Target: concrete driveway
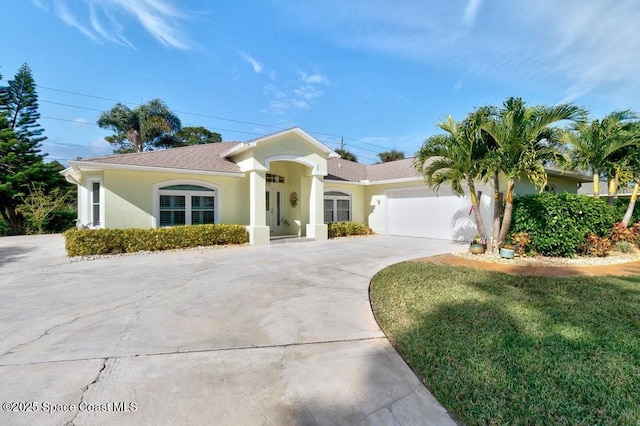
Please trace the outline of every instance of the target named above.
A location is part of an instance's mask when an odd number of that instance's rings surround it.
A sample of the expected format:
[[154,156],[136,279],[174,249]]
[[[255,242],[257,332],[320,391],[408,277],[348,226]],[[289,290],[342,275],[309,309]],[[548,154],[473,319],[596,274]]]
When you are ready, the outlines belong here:
[[378,236],[327,241],[219,248],[119,257],[72,263],[66,259],[61,235],[0,238],[0,400],[3,404],[0,424],[136,424],[304,425],[309,424],[408,425],[453,424],[452,420],[389,344],[371,314],[368,296],[369,279],[380,269],[399,261],[453,251],[461,246],[444,241]]

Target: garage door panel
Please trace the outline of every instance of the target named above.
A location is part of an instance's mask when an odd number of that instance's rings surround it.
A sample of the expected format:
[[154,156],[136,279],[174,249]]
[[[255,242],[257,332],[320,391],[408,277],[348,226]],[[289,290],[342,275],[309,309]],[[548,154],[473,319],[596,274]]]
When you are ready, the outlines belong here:
[[[387,233],[391,235],[431,238],[450,240],[470,240],[477,232],[473,216],[470,212],[471,204],[469,197],[447,196],[436,197],[434,192],[428,188],[417,188],[413,189],[389,191],[387,195]],[[490,197],[482,196],[483,216],[488,213]]]

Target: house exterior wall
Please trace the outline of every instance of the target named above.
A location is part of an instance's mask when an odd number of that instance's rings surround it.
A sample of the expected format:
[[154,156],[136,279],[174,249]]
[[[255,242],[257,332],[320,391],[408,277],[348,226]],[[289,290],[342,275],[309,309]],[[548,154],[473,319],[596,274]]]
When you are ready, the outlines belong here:
[[360,184],[336,183],[335,181],[327,180],[324,185],[324,192],[334,191],[338,191],[349,194],[351,197],[351,221],[359,223],[367,223],[366,212],[368,201],[366,194],[366,188]]
[[154,186],[162,186],[165,181],[169,185],[178,182],[195,184],[214,185],[218,190],[217,197],[218,217],[220,223],[242,224],[247,225],[249,219],[247,206],[249,198],[248,179],[231,177],[173,173],[160,173],[141,171],[113,170],[105,170],[103,174],[104,200],[105,209],[104,226],[108,228],[152,228],[153,221],[154,197]]
[[[555,176],[548,176],[548,185],[551,185],[557,193],[567,192],[576,194],[578,190],[578,186],[576,180]],[[515,185],[515,194],[520,195],[526,195],[541,192],[531,182],[526,179],[519,179]],[[501,187],[505,189],[505,186]]]

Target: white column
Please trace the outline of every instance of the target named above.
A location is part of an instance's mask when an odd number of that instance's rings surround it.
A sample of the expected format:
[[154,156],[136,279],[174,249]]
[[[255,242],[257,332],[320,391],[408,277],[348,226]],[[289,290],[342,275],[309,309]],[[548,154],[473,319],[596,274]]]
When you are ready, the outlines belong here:
[[250,224],[247,228],[249,233],[249,242],[253,245],[263,245],[270,244],[270,229],[266,224],[266,217],[265,213],[266,205],[266,199],[265,194],[266,192],[265,177],[266,172],[255,170],[249,171],[250,189]]
[[328,231],[327,226],[324,222],[324,183],[322,175],[313,175],[309,178],[311,179],[311,184],[309,208],[309,223],[306,228],[306,236],[318,240],[326,240],[328,237]]

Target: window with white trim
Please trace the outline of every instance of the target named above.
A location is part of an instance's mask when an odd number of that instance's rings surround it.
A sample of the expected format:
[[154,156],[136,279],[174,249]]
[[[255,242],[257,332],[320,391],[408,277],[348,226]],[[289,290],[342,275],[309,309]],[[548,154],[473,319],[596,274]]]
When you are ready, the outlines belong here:
[[324,194],[324,223],[337,222],[345,222],[351,220],[351,197],[349,194],[338,191],[329,191]]
[[170,185],[159,189],[159,219],[158,223],[160,227],[182,225],[215,224],[216,204],[216,191],[212,189],[196,185]]
[[91,224],[96,227],[101,225],[101,220],[100,213],[101,209],[101,205],[100,188],[101,186],[99,181],[92,181],[91,184]]

